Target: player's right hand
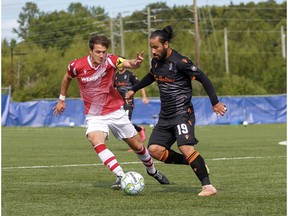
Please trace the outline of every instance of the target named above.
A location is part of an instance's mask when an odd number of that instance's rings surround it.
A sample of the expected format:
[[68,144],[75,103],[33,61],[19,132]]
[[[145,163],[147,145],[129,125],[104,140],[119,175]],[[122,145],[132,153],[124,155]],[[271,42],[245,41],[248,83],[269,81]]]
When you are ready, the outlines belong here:
[[66,105],[65,101],[61,100],[58,100],[58,101],[57,105],[53,107],[53,111],[54,109],[53,114],[56,116],[61,115],[64,111],[66,107]]
[[143,97],[145,98],[142,98],[142,102],[145,104],[148,104],[149,103],[149,99],[147,97]]
[[134,91],[130,90],[126,93],[125,98],[127,104],[131,104],[132,103],[132,99],[134,94]]

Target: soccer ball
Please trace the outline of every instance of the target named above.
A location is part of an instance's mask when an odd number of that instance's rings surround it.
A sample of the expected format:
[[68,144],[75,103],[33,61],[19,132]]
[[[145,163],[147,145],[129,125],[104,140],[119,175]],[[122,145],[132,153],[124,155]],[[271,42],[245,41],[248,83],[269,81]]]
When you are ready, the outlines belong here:
[[134,171],[129,171],[131,172],[127,172],[122,178],[121,181],[121,188],[126,194],[131,195],[136,195],[138,194],[143,190],[145,185],[143,176],[139,173]]
[[247,121],[243,121],[243,124],[245,127],[248,126],[248,122]]

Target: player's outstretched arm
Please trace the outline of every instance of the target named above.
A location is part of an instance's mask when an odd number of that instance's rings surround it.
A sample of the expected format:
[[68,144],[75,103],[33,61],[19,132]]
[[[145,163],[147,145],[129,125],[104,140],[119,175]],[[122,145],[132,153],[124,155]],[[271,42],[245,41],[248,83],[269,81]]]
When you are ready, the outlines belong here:
[[144,51],[140,52],[142,53],[137,53],[136,58],[134,59],[125,59],[125,61],[123,63],[122,67],[128,69],[135,69],[140,67],[142,62],[144,61]]
[[213,111],[218,115],[224,116],[223,115],[226,113],[227,109],[225,104],[221,103],[218,99],[218,97],[214,88],[214,87],[211,82],[209,78],[200,70],[199,71],[199,72],[197,76],[196,75],[196,80],[202,83],[203,86],[210,99],[211,103],[213,107]]

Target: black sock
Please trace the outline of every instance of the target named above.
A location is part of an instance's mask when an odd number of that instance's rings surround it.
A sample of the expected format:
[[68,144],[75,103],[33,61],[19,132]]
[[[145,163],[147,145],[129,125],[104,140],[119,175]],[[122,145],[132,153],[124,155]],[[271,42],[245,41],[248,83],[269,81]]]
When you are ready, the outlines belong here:
[[134,124],[133,125],[137,132],[139,132],[143,129],[142,128]]
[[202,186],[211,184],[210,181],[207,170],[205,164],[204,160],[200,154],[191,162],[190,166],[192,167],[192,168],[194,172],[198,178],[201,182]]
[[174,151],[170,149],[166,151],[170,152],[168,154],[168,155],[167,159],[164,162],[164,163],[169,164],[182,164],[189,165],[189,164],[186,159],[183,155]]

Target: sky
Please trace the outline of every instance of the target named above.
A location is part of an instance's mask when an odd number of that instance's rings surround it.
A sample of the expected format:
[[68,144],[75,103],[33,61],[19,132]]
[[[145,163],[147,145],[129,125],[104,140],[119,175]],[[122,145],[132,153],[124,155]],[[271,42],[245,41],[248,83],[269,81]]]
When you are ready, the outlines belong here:
[[[193,0],[131,0],[79,0],[77,1],[71,0],[9,0],[1,0],[1,40],[5,38],[9,41],[13,38],[17,40],[17,34],[12,33],[12,29],[15,28],[17,29],[19,25],[17,22],[20,13],[26,2],[31,2],[36,3],[40,11],[45,12],[50,12],[64,10],[66,11],[68,7],[71,3],[81,2],[82,5],[90,7],[93,6],[98,6],[104,8],[110,17],[114,17],[121,12],[123,16],[128,15],[135,11],[139,10],[143,10],[148,4],[159,2],[166,2],[167,6],[171,7],[176,6],[183,6],[187,5],[192,6],[193,4]],[[256,3],[261,2],[265,2],[265,0],[198,0],[197,3],[198,6],[211,5],[229,5],[232,1],[232,3],[237,5],[241,3],[255,2]],[[276,2],[280,3],[284,2],[284,0],[276,0]]]

